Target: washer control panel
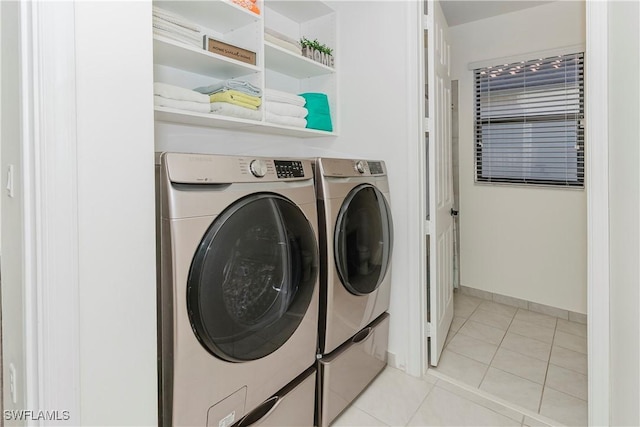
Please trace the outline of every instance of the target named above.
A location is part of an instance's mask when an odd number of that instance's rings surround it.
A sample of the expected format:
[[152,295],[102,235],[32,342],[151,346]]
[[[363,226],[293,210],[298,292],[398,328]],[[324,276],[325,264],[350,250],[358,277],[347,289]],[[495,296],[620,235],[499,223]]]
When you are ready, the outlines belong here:
[[278,178],[297,178],[305,176],[304,171],[303,165],[301,161],[278,160],[274,160],[275,169]]
[[262,157],[228,156],[222,155],[160,152],[156,154],[156,164],[165,168],[168,179],[173,183],[184,184],[222,184],[245,183],[258,183],[313,180],[312,165],[311,160],[307,159],[281,158],[277,159]]

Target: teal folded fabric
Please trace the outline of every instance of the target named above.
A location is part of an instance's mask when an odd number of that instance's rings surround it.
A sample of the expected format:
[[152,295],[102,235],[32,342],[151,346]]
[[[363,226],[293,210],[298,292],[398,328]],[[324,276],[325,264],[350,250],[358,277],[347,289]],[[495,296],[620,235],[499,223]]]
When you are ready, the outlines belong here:
[[330,114],[325,114],[311,113],[306,117],[307,123],[306,128],[313,129],[322,130],[331,132],[333,130],[332,125],[331,118]]
[[307,122],[306,128],[322,130],[331,132],[333,130],[332,125],[328,99],[327,95],[323,93],[303,93],[299,95],[306,99],[305,107],[309,113],[306,118]]
[[328,98],[326,94],[322,93],[303,93],[299,95],[305,98],[306,102],[304,107],[310,112],[314,112],[328,114],[329,112],[329,107]]

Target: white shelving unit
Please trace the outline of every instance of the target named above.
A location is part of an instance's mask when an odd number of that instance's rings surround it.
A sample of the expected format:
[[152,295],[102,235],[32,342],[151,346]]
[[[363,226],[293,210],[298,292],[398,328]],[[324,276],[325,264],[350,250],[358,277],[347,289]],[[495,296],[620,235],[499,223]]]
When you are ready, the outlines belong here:
[[337,135],[337,107],[336,70],[264,40],[264,28],[271,28],[295,40],[305,37],[318,40],[336,49],[335,11],[321,1],[259,1],[260,16],[227,0],[161,1],[154,1],[154,6],[173,12],[199,25],[204,33],[210,37],[256,52],[256,64],[252,65],[163,37],[154,35],[154,80],[188,88],[209,85],[226,79],[242,79],[262,88],[270,88],[291,93],[318,92],[326,93],[329,99],[334,132],[286,126],[270,123],[263,119],[259,121],[214,114],[198,113],[162,107],[155,107],[155,121],[216,128],[233,129],[259,133],[276,134],[305,138]]

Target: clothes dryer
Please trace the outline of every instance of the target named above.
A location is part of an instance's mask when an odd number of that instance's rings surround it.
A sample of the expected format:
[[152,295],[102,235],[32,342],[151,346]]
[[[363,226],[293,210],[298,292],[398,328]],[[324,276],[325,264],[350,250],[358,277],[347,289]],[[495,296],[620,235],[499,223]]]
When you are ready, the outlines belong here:
[[315,161],[315,170],[319,217],[321,265],[320,284],[320,303],[318,379],[316,419],[318,427],[327,427],[368,385],[386,365],[389,322],[390,274],[391,255],[393,243],[393,227],[389,202],[389,187],[384,162],[359,160],[320,158]]
[[[159,153],[157,157],[157,186],[159,279],[158,288],[160,421],[163,426],[230,426],[284,387],[314,364],[317,350],[318,284],[317,214],[311,162],[305,160],[277,159],[174,153]],[[304,399],[313,403],[313,390]]]
[[390,268],[393,239],[393,227],[389,199],[389,186],[384,161],[378,161],[320,158],[315,161],[316,184],[320,225],[321,271],[321,289],[320,354],[328,354],[368,325],[388,309],[390,294]]

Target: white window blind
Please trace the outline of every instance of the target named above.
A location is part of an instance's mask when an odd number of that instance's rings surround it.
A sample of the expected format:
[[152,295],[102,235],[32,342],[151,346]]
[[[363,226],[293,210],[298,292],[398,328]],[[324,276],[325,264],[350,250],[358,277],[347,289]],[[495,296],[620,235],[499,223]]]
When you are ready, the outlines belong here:
[[584,53],[576,53],[475,69],[475,161],[477,182],[490,182],[584,187]]

